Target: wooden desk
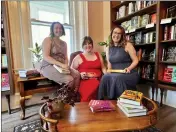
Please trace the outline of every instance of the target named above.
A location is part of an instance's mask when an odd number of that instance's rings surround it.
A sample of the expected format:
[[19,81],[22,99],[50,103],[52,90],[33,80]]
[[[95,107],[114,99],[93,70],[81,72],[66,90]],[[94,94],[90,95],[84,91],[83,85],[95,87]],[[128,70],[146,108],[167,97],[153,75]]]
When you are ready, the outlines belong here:
[[53,90],[53,87],[57,84],[53,82],[52,84],[48,85],[37,86],[37,83],[40,81],[50,81],[47,78],[43,77],[38,77],[29,79],[21,78],[19,77],[17,80],[18,84],[19,82],[20,94],[20,104],[22,112],[20,116],[21,116],[21,119],[24,119],[25,117],[25,96],[32,95],[36,93],[40,93],[47,92]]
[[[97,132],[101,131],[105,132],[116,131],[124,131],[137,130],[141,130],[153,125],[156,124],[157,120],[157,107],[155,103],[151,100],[145,97],[144,96],[143,101],[146,105],[146,107],[150,109],[146,116],[136,117],[129,118],[125,116],[125,114],[118,108],[116,104],[116,100],[112,101],[115,106],[116,106],[116,110],[111,112],[102,112],[92,113],[89,107],[88,106],[88,102],[82,103],[84,102],[78,103],[76,103],[75,107],[67,106],[65,107],[63,118],[55,121],[55,123],[53,119],[52,122],[57,124],[57,130],[59,130],[59,132]],[[41,112],[39,116],[43,119],[41,116]]]

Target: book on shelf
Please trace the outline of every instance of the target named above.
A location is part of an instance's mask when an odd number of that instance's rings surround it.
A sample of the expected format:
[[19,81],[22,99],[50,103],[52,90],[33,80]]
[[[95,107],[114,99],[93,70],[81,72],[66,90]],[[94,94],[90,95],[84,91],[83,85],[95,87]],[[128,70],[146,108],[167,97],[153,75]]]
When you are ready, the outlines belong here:
[[149,65],[144,65],[142,68],[142,78],[149,79],[154,79],[155,75],[154,74],[154,65],[148,64]]
[[172,62],[176,61],[176,46],[170,46],[167,48],[163,48],[162,57],[162,61],[174,61]]
[[167,7],[167,11],[166,18],[176,17],[176,5],[173,6],[168,8]]
[[1,84],[1,91],[11,90],[10,89],[9,78],[8,73],[2,73],[1,76],[2,81]]
[[110,100],[92,100],[89,102],[89,106],[92,112],[96,112],[107,111],[114,111],[115,109],[115,107]]
[[57,70],[61,73],[66,74],[70,74],[70,70],[68,69],[64,69],[56,65],[53,65],[54,69],[55,67],[56,69]]
[[164,40],[171,40],[176,39],[176,24],[172,24],[174,25],[165,25],[164,30],[164,37],[163,35]]
[[123,108],[123,104],[122,106],[119,102],[117,102],[117,106],[122,110],[127,117],[132,117],[139,116],[143,116],[147,114],[147,109],[146,111],[138,112],[128,113],[124,107]]
[[143,96],[143,93],[141,92],[129,90],[125,90],[119,98],[119,101],[123,103],[125,103],[137,105],[141,105],[141,101]]
[[2,60],[2,67],[7,67],[8,65],[7,59],[7,55],[6,54],[2,54],[1,58],[2,58],[1,62]]
[[176,66],[168,65],[164,70],[163,80],[167,82],[172,82],[176,83]]
[[154,13],[150,15],[150,23],[155,23],[156,25],[156,13]]

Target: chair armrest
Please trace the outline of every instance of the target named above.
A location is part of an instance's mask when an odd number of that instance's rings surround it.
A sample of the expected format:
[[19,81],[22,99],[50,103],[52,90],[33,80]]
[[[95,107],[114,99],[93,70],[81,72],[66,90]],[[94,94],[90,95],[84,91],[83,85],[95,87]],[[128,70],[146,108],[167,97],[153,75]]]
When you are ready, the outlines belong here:
[[46,105],[46,103],[44,103],[41,107],[39,111],[40,118],[45,121],[53,124],[57,124],[58,122],[58,120],[53,119],[45,117],[42,113],[42,111]]

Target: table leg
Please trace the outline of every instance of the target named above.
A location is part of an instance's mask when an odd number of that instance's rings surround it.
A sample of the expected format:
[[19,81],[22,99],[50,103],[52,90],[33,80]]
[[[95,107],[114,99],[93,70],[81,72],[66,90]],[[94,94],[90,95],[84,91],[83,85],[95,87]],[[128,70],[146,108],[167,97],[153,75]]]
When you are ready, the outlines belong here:
[[21,110],[22,112],[20,116],[20,117],[22,121],[25,117],[25,97],[21,97],[20,100],[20,104]]
[[161,98],[160,105],[161,107],[163,104],[163,95],[164,89],[160,88],[161,93],[160,91]]
[[10,101],[10,94],[7,94],[6,96],[5,94],[8,106],[8,113],[11,114]]
[[150,86],[152,87],[152,100],[154,100],[154,95],[155,89],[154,85]]

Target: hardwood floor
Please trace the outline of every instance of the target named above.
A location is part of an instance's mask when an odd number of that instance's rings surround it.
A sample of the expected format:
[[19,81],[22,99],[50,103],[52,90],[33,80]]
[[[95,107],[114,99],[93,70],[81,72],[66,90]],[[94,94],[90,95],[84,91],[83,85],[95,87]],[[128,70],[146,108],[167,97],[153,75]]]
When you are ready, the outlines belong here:
[[[27,108],[26,109],[26,117],[28,117],[24,120],[20,120],[20,109],[14,110],[13,109],[12,114],[9,115],[7,112],[3,113],[2,114],[2,132],[13,132],[14,127],[18,125],[26,123],[34,120],[39,119],[39,117],[38,112],[41,105],[33,105],[35,106],[31,106]],[[164,131],[162,132],[176,132],[176,108],[173,108],[169,106],[165,106],[164,104],[164,106],[159,108],[158,116],[158,120],[159,119],[157,124],[156,127],[162,130]]]

